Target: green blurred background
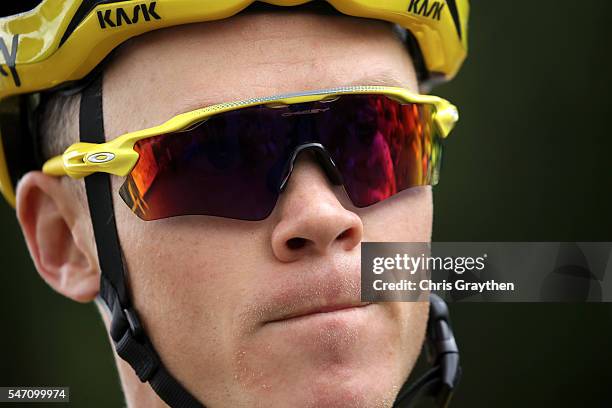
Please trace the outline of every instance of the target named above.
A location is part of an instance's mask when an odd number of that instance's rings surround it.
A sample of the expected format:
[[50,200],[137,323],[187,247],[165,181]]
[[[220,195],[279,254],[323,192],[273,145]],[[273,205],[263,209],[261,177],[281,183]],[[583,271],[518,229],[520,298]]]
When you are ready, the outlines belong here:
[[[612,39],[608,26],[612,10],[612,2],[601,0],[543,0],[535,2],[471,1],[470,56],[456,80],[433,91],[460,106],[461,123],[448,141],[441,182],[435,190],[434,241],[612,241],[611,191],[612,185],[611,139]],[[466,304],[451,305],[452,318],[462,353],[464,376],[453,407],[610,407],[612,403],[609,387],[612,383],[612,307],[608,304]],[[123,404],[118,380],[104,328],[93,305],[74,304],[55,293],[36,275],[11,208],[0,202],[0,325],[0,385],[70,386],[72,407],[115,407]]]

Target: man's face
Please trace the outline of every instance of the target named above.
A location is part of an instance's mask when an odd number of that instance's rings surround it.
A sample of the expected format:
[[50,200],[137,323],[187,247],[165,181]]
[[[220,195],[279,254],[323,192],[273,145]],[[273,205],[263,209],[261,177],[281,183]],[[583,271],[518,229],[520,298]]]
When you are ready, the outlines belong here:
[[[389,407],[420,352],[427,316],[427,304],[417,303],[360,304],[360,241],[430,241],[432,219],[432,201],[430,188],[414,188],[368,208],[358,209],[351,204],[342,188],[332,185],[319,165],[307,154],[302,154],[272,214],[264,221],[252,222],[204,216],[188,216],[145,222],[134,216],[115,193],[117,224],[127,266],[132,297],[152,341],[169,371],[197,398],[209,407]],[[412,63],[405,49],[387,24],[345,17],[280,12],[270,14],[244,15],[218,22],[178,27],[145,35],[124,46],[105,73],[103,107],[107,139],[112,139],[124,133],[156,125],[179,113],[220,102],[347,85],[390,85],[417,89]],[[151,406],[156,397],[121,362],[120,370],[131,406]],[[115,192],[123,180],[114,178]]]

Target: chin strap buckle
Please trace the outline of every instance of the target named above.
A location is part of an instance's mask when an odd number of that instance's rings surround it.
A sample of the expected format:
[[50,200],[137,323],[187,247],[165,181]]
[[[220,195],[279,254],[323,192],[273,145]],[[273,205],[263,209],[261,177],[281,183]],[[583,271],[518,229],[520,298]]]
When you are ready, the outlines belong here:
[[144,333],[144,330],[136,313],[132,307],[122,307],[117,298],[113,304],[112,313],[111,328],[110,333],[114,343],[117,354],[131,365],[142,382],[148,382],[160,366],[160,359],[152,347],[148,339]]
[[127,309],[123,309],[123,312],[128,322],[130,330],[134,339],[139,340],[139,341],[143,340],[144,335],[144,331],[138,318],[133,308],[129,308]]
[[438,379],[439,377],[439,383],[433,391],[432,394],[437,396],[439,406],[444,407],[448,406],[453,393],[459,381],[461,373],[461,369],[459,363],[459,352],[450,323],[450,319],[447,305],[441,298],[434,294],[430,294],[430,313],[428,325],[427,342],[428,357],[431,364],[439,368]]

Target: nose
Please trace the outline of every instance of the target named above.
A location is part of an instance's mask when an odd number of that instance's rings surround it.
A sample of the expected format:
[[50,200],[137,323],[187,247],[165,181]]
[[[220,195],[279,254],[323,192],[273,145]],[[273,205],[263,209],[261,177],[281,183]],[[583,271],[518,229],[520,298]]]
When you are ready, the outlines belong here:
[[313,151],[303,151],[296,158],[290,178],[284,186],[284,190],[280,197],[275,210],[278,214],[278,220],[273,229],[271,239],[272,249],[275,257],[283,262],[292,262],[309,255],[325,254],[331,251],[351,251],[361,242],[363,235],[363,225],[359,216],[342,205],[334,191],[334,187],[315,158]]

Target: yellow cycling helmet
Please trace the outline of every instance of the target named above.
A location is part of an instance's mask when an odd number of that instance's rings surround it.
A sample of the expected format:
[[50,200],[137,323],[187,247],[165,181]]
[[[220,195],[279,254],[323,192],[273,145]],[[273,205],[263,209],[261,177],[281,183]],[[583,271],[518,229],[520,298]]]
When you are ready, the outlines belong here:
[[[15,203],[14,187],[19,178],[28,171],[41,168],[38,163],[27,157],[36,157],[36,138],[32,136],[35,132],[27,116],[36,100],[25,96],[74,84],[88,75],[116,47],[130,38],[152,30],[184,24],[222,19],[236,14],[252,4],[255,0],[158,0],[152,1],[132,0],[124,1],[102,0],[43,0],[36,8],[28,12],[0,19],[0,190],[9,203]],[[467,54],[467,23],[469,11],[468,0],[326,0],[339,12],[347,15],[388,21],[406,29],[406,41],[415,61],[421,83],[428,84],[449,80],[457,73]],[[308,3],[312,0],[260,0],[274,6],[295,6]]]

